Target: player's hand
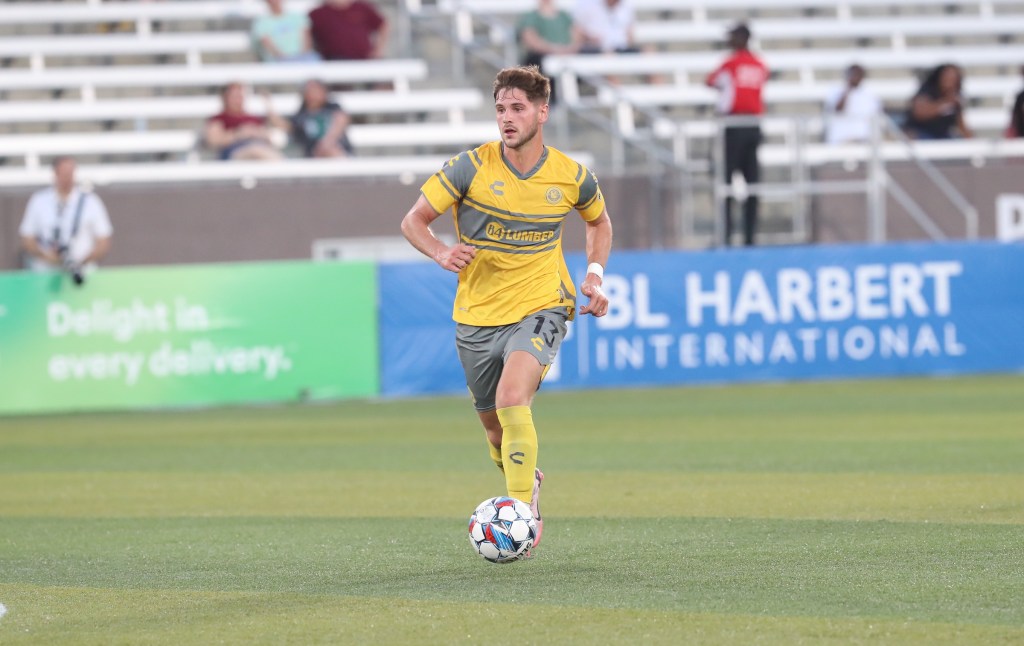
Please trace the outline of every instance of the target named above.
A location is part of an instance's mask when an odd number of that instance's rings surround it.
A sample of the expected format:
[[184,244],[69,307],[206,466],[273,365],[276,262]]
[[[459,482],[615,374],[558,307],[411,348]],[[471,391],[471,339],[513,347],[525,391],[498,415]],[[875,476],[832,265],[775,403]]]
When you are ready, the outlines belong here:
[[604,316],[608,311],[609,301],[601,287],[601,279],[594,274],[588,274],[581,287],[581,292],[586,296],[590,298],[590,302],[580,308],[580,314],[590,314],[596,317]]
[[439,252],[435,256],[435,261],[442,267],[447,270],[458,273],[472,262],[475,257],[476,252],[476,248],[463,244],[458,244],[454,246],[446,248]]

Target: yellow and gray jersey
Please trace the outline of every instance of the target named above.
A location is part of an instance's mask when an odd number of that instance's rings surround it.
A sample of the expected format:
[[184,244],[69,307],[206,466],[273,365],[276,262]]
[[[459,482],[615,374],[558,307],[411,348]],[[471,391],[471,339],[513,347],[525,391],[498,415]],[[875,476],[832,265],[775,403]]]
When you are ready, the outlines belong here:
[[563,306],[571,319],[575,311],[575,288],[566,267],[561,248],[561,238],[565,216],[576,209],[587,222],[600,216],[606,206],[595,175],[585,167],[554,148],[546,147],[537,165],[522,175],[503,157],[501,142],[495,141],[455,157],[422,185],[421,192],[438,214],[452,207],[459,241],[478,249],[475,259],[460,273],[453,314],[454,321],[479,326],[494,326],[515,323],[540,310]]

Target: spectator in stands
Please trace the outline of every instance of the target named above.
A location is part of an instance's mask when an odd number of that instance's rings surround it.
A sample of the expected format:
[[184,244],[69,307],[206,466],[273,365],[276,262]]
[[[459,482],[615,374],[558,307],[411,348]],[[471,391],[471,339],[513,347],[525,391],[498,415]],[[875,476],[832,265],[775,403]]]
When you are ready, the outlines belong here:
[[[749,117],[739,123],[727,124],[724,130],[724,163],[726,184],[730,183],[735,172],[741,172],[748,186],[755,185],[759,180],[760,174],[758,150],[763,136],[757,119],[750,121],[750,117],[758,117],[764,113],[762,91],[769,75],[768,67],[748,49],[751,33],[747,25],[740,23],[728,31],[728,41],[732,54],[706,78],[706,84],[720,90],[719,114],[729,117]],[[754,245],[757,222],[759,201],[756,194],[749,194],[746,199],[743,208],[743,225],[744,245]],[[733,229],[732,220],[733,198],[725,199],[724,226],[724,245],[729,246]]]
[[582,34],[582,44],[580,49],[581,53],[635,53],[641,51],[634,43],[633,29],[635,21],[635,11],[629,0],[576,0],[573,15],[574,22]]
[[251,34],[257,54],[263,62],[312,62],[320,60],[320,56],[313,50],[309,16],[300,12],[285,12],[284,7],[284,0],[266,0],[268,13],[256,19],[252,25]]
[[221,90],[222,112],[208,119],[205,126],[204,139],[207,146],[217,151],[220,160],[273,160],[280,159],[282,155],[273,142],[272,133],[265,118],[257,115],[249,114],[245,109],[246,89],[240,82],[231,82]]
[[926,76],[919,89],[911,101],[904,126],[908,136],[917,139],[949,139],[959,137],[972,137],[973,133],[967,126],[964,120],[963,99],[961,91],[963,74],[958,65],[946,63],[936,67]]
[[351,147],[345,133],[351,120],[338,104],[330,99],[327,86],[319,80],[309,80],[304,85],[302,91],[302,101],[299,111],[288,119],[282,118],[274,112],[268,101],[268,118],[274,126],[289,134],[302,148],[306,157],[342,157],[351,153]]
[[60,156],[53,160],[54,185],[35,192],[29,199],[19,230],[22,248],[27,254],[27,268],[38,271],[61,269],[67,270],[77,284],[81,284],[84,278],[109,251],[111,246],[112,228],[105,205],[96,194],[77,188],[75,178],[77,166],[74,157]]
[[[1011,115],[1011,121],[1006,136],[1015,138],[1020,137],[1024,137],[1024,89],[1016,97]],[[1024,66],[1020,70],[1024,75]]]
[[872,136],[872,128],[873,120],[882,114],[882,104],[878,97],[863,85],[867,72],[861,65],[853,64],[846,69],[843,82],[830,90],[825,99],[826,126],[825,141],[832,144],[869,141]]
[[[579,28],[575,26],[572,15],[566,11],[559,9],[554,0],[539,0],[537,8],[523,15],[520,19],[517,26],[518,39],[524,51],[523,65],[528,66],[534,65],[543,71],[543,61],[545,56],[552,54],[571,54],[579,52],[583,39],[583,35]],[[550,104],[554,104],[556,100],[555,81],[548,76],[551,86]]]
[[361,60],[382,58],[387,43],[388,27],[387,21],[374,5],[363,0],[324,0],[323,4],[309,12],[314,47],[325,60]]

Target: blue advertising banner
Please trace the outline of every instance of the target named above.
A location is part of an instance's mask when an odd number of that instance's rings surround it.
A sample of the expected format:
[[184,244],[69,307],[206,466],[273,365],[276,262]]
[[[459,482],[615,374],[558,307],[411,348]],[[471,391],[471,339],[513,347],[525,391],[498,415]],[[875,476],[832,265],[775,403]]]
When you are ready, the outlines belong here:
[[[573,325],[545,387],[617,386],[1013,371],[1024,370],[1024,279],[1024,247],[992,243],[959,243],[775,248],[700,252],[615,252],[603,282],[612,306],[604,318],[581,317]],[[455,354],[450,310],[455,277],[427,264],[381,268],[382,303],[403,294],[416,321],[381,320],[383,391],[385,395],[463,391],[465,387]],[[566,258],[579,280],[586,264],[581,255]],[[409,344],[404,354],[391,343]]]
[[441,268],[433,262],[382,263],[378,268],[379,294],[379,325],[382,368],[380,375],[382,394],[389,396],[405,396],[465,392],[465,380],[455,347],[455,324],[451,317],[457,282],[456,275]]

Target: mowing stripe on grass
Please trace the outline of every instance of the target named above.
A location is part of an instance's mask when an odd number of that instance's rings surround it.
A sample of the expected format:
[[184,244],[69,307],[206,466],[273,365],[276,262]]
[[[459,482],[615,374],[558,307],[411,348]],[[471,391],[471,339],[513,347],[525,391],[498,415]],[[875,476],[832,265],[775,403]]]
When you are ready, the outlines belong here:
[[[1024,474],[723,473],[671,473],[626,471],[614,473],[551,470],[545,489],[545,514],[547,518],[603,516],[622,517],[710,517],[926,521],[1024,524]],[[348,471],[279,473],[34,473],[0,474],[0,517],[122,517],[241,516],[354,517],[435,516],[466,518],[480,500],[505,493],[500,473],[493,469],[477,473]]]
[[1012,625],[1024,629],[1024,580],[1021,576],[1022,549],[1018,526],[1006,525],[740,519],[564,518],[547,530],[539,555],[531,561],[498,567],[482,561],[469,549],[464,521],[426,518],[322,519],[292,518],[72,519],[7,519],[0,549],[0,581],[11,585],[78,586],[125,589],[166,589],[390,598],[472,603],[486,599],[502,605],[534,604],[593,608],[831,617],[883,617],[921,621]]
[[285,643],[476,644],[494,641],[495,635],[515,634],[515,643],[584,645],[634,643],[657,644],[800,644],[831,645],[895,643],[906,644],[1019,644],[1024,638],[1024,627],[915,621],[880,618],[783,617],[748,614],[673,612],[583,608],[570,606],[492,602],[458,603],[387,598],[318,596],[146,589],[112,590],[99,588],[0,586],[6,595],[13,595],[26,610],[10,620],[0,634],[5,644],[42,643],[108,644],[113,643],[206,644],[215,641],[242,644]]

